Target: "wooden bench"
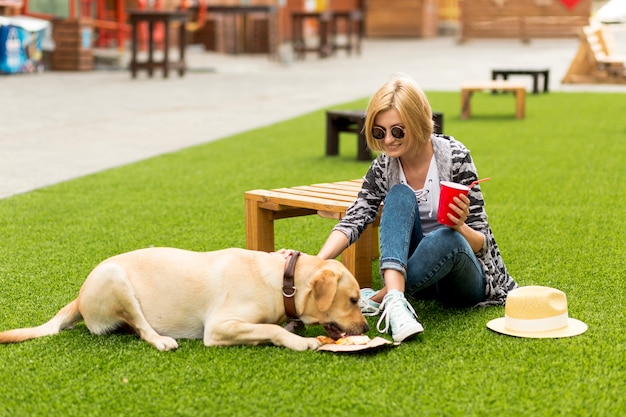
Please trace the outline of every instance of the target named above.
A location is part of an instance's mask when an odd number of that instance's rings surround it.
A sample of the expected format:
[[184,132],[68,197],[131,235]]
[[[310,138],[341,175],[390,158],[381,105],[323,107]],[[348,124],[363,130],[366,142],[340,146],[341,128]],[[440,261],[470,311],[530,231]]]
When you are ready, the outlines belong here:
[[[248,249],[270,252],[275,250],[274,225],[275,220],[316,214],[323,218],[339,220],[345,215],[346,211],[356,199],[362,184],[362,180],[345,181],[267,190],[254,190],[244,192],[246,216],[246,245]],[[372,259],[378,256],[378,233],[379,219],[378,219],[362,233],[359,240],[343,251],[341,255],[341,261],[357,279],[361,287],[370,287],[372,280]]]
[[[357,136],[357,160],[364,161],[371,161],[372,157],[371,153],[367,145],[364,131],[365,115],[365,111],[359,110],[328,110],[326,113],[326,155],[331,156],[338,155],[339,151],[339,132],[346,132],[355,133]],[[439,112],[433,112],[434,132],[439,134],[443,133],[443,113]]]
[[461,91],[461,119],[468,119],[471,114],[471,97],[474,92],[489,90],[487,91],[505,91],[512,92],[516,99],[516,118],[521,119],[525,118],[525,86],[522,84],[505,81],[485,81],[481,82],[472,82],[462,84]]
[[510,75],[530,75],[533,80],[533,94],[539,94],[539,77],[543,77],[543,92],[547,93],[549,89],[549,69],[493,69],[491,72],[492,80],[496,81],[501,76],[503,80],[507,81]]

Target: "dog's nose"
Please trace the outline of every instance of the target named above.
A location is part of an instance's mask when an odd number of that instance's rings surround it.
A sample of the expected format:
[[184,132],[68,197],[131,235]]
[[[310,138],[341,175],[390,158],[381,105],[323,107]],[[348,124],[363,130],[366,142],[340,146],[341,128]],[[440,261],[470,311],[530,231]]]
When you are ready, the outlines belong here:
[[368,323],[365,323],[363,333],[365,333],[369,331],[370,327],[369,327]]

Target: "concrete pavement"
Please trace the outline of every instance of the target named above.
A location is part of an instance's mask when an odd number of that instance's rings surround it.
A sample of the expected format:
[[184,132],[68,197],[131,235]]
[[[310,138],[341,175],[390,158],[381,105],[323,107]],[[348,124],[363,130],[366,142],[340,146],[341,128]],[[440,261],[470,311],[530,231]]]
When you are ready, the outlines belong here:
[[[432,39],[365,39],[361,56],[348,56],[343,52],[326,59],[319,59],[312,53],[303,61],[280,62],[269,60],[266,55],[233,56],[207,52],[194,45],[188,51],[189,72],[181,78],[175,73],[165,80],[158,71],[152,80],[143,72],[134,81],[126,69],[80,72],[48,72],[0,77],[0,199],[77,177],[210,141],[326,107],[369,96],[395,71],[411,74],[426,91],[459,91],[462,81],[489,80],[491,67],[546,67],[550,69],[550,91],[617,91],[626,93],[626,85],[564,85],[560,83],[578,47],[578,39],[534,40],[527,44],[514,40],[476,40],[460,45],[452,36]],[[618,49],[626,55],[626,31],[615,30]],[[527,81],[530,89],[530,76],[514,80]],[[289,45],[285,45],[284,56],[288,56]],[[124,56],[121,61],[126,65],[129,57]]]

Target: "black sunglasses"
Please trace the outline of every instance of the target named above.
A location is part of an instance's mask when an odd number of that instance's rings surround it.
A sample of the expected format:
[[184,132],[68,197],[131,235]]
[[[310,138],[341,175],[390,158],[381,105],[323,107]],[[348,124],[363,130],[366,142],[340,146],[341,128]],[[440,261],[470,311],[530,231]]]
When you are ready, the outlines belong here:
[[[403,127],[397,126],[393,126],[390,130],[392,137],[397,140],[402,140],[405,136],[405,131]],[[378,126],[372,127],[372,136],[377,140],[383,140],[386,136],[387,131],[383,128]]]

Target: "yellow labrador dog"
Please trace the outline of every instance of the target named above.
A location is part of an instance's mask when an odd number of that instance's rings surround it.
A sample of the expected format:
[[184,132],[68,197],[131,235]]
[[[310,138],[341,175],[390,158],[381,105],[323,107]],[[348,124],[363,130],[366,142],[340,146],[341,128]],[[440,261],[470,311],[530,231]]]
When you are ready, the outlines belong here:
[[[83,320],[92,333],[100,335],[129,326],[144,340],[162,351],[176,349],[178,345],[175,339],[203,339],[205,346],[252,345],[269,343],[300,351],[320,347],[320,342],[315,338],[304,338],[286,330],[279,325],[287,321],[282,290],[285,261],[284,255],[234,248],[208,252],[195,252],[172,248],[148,248],[117,255],[102,262],[90,273],[80,290],[78,297],[63,308],[48,322],[38,327],[11,330],[0,333],[0,343],[12,343],[54,334]],[[358,306],[359,286],[352,274],[339,262],[302,254],[295,265],[294,280],[296,291],[294,297],[296,313],[304,325],[321,324],[330,337],[362,334],[368,330],[368,325]]]

